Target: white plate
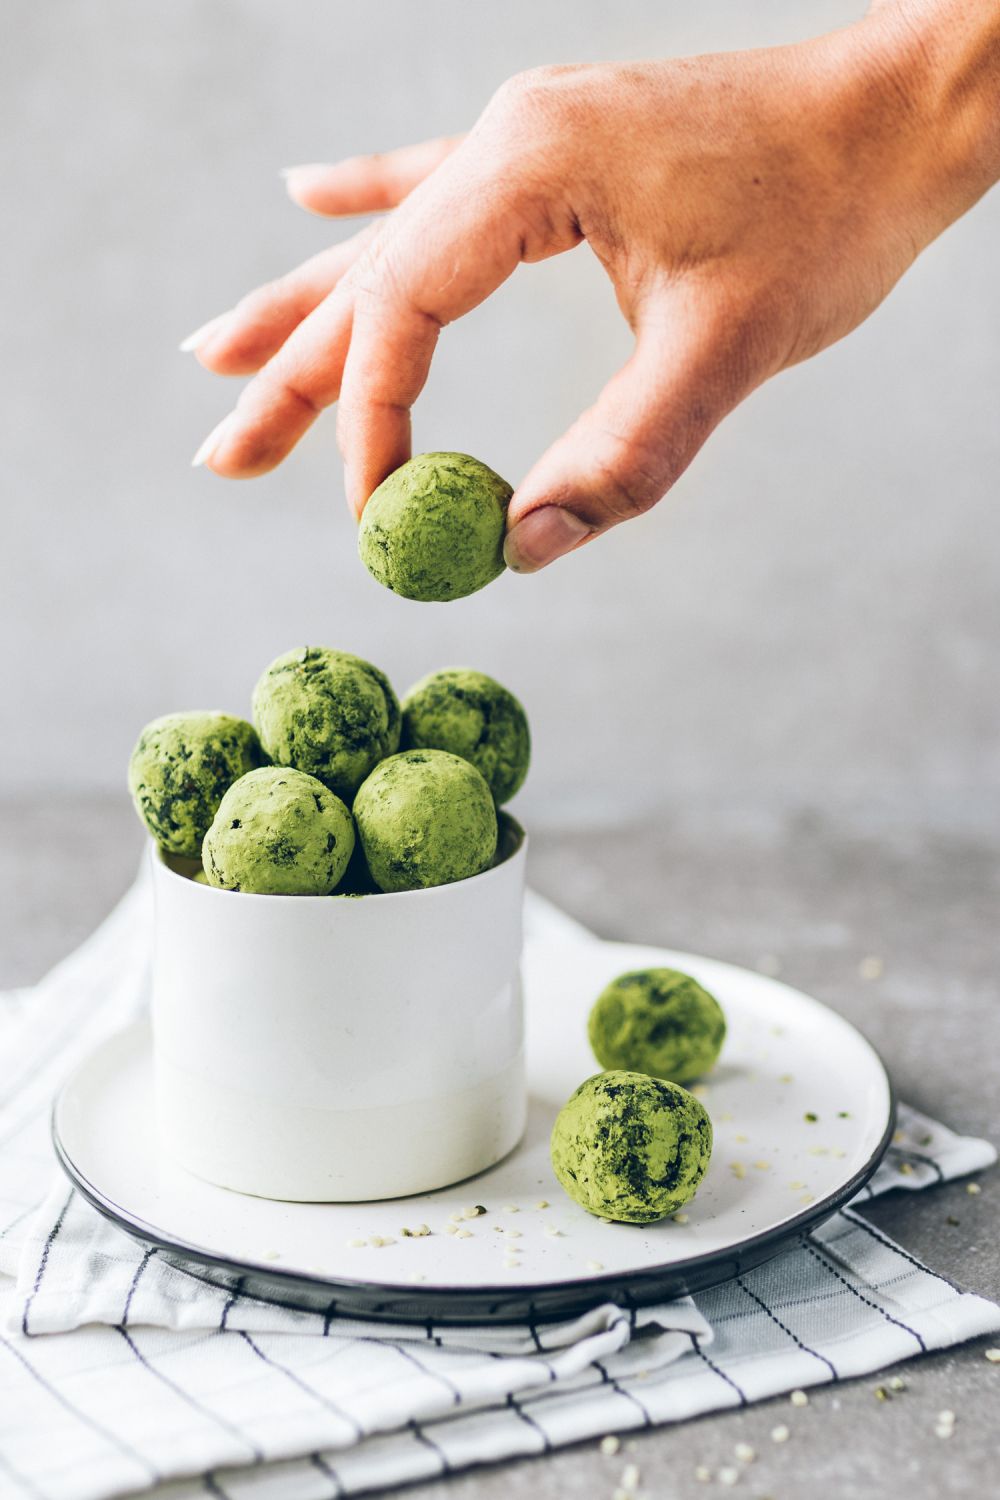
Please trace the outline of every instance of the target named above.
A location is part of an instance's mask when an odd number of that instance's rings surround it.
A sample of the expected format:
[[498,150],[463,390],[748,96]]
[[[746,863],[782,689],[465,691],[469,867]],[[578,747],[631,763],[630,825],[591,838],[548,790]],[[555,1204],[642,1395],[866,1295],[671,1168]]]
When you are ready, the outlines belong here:
[[[894,1128],[894,1101],[885,1070],[876,1052],[852,1026],[820,1003],[773,980],[704,957],[595,940],[568,924],[525,945],[530,1107],[527,1137],[505,1161],[464,1184],[418,1197],[362,1204],[287,1203],[246,1196],[205,1183],[176,1166],[158,1151],[152,1107],[151,1038],[145,1022],[105,1042],[66,1084],[55,1107],[52,1135],[68,1176],[101,1212],[174,1263],[205,1278],[294,1306],[329,1309],[366,1317],[464,1322],[569,1316],[608,1299],[628,1305],[648,1304],[722,1281],[778,1253],[787,1241],[828,1217],[860,1188],[879,1164]],[[717,996],[727,1017],[728,1032],[720,1063],[697,1089],[713,1121],[715,1140],[710,1169],[680,1223],[672,1218],[650,1226],[606,1225],[573,1203],[558,1185],[548,1159],[548,1137],[558,1108],[583,1079],[598,1071],[586,1041],[586,1016],[603,985],[625,970],[663,965],[689,972]],[[476,1204],[488,1212],[461,1224],[468,1237],[443,1232],[451,1214]],[[428,1225],[432,1234],[408,1239],[400,1231]],[[374,1247],[373,1235],[393,1242]]]

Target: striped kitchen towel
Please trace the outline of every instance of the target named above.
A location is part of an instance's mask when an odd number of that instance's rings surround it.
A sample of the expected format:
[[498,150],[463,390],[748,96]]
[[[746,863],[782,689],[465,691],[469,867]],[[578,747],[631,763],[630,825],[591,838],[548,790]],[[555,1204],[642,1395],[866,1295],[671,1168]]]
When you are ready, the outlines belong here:
[[[98,1042],[139,1015],[147,1004],[151,893],[143,875],[101,929],[37,987],[0,998],[0,1314],[0,1495],[88,1500],[168,1486],[172,1500],[205,1493],[249,1500],[274,1494],[311,1500],[381,1489],[606,1433],[670,1421],[869,1371],[1000,1328],[1000,1308],[931,1272],[848,1208],[767,1264],[709,1292],[632,1315],[610,1304],[570,1323],[518,1328],[418,1329],[352,1322],[289,1310],[210,1287],[163,1262],[112,1227],[73,1192],[55,1168],[47,1131],[52,1098],[60,1083]],[[997,1157],[988,1143],[961,1137],[904,1107],[897,1142],[864,1196],[893,1187],[919,1188],[987,1166]],[[529,904],[529,944],[596,940],[537,898]]]

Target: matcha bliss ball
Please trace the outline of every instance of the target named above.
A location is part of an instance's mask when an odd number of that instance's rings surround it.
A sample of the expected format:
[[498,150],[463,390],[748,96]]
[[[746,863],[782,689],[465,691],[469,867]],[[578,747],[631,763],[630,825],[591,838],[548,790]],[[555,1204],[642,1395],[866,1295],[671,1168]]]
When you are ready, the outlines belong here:
[[716,999],[688,975],[665,967],[623,974],[611,982],[599,996],[589,1016],[588,1035],[593,1052],[602,1067],[643,1073],[683,1084],[708,1070],[716,1063],[727,1030],[724,1015]]
[[254,728],[242,719],[220,712],[198,711],[165,715],[146,725],[132,754],[128,774],[128,786],[138,814],[159,846],[168,854],[199,859],[203,839],[230,784],[268,761]]
[[487,870],[496,850],[498,830],[494,802],[484,778],[467,761],[439,750],[409,750],[381,761],[360,789],[353,805],[358,834],[372,876],[383,892],[409,890],[453,883]]
[[402,748],[435,748],[463,758],[474,766],[485,779],[498,806],[511,798],[521,787],[527,774],[531,750],[528,720],[520,703],[510,692],[486,674],[469,669],[455,668],[432,673],[414,685],[402,701]]
[[675,1212],[693,1196],[707,1168],[712,1148],[712,1124],[699,1100],[677,1084],[629,1071],[614,1071],[596,1075],[580,1085],[558,1115],[551,1137],[551,1161],[559,1182],[574,1201],[600,1217],[631,1223],[651,1223]]
[[413,458],[384,480],[368,501],[360,522],[359,547],[360,558],[379,583],[406,598],[422,601],[447,601],[473,594],[504,572],[503,543],[511,486],[480,461],[460,453],[426,453]]
[[253,693],[253,712],[263,745],[274,764],[290,766],[317,778],[349,805],[360,785],[382,758],[397,751],[400,732],[400,708],[389,681],[381,671],[359,657],[332,649],[303,647],[288,652],[273,661],[260,678]]
[[351,815],[343,802],[315,777],[284,767],[268,767],[248,773],[229,788],[203,841],[203,864],[210,885],[228,890],[277,895],[329,895],[343,876],[355,844]]

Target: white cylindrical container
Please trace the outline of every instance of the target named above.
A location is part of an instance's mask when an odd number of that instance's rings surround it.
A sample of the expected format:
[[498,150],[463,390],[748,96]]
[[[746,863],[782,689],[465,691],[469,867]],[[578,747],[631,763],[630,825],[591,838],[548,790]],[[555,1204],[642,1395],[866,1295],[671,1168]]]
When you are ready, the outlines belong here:
[[479,1173],[509,1153],[523,1134],[526,1112],[520,955],[526,838],[514,819],[501,813],[498,863],[480,876],[429,889],[360,897],[287,897],[228,892],[193,882],[152,850],[156,915],[153,975],[153,1014],[157,1116],[163,1145],[180,1165],[214,1183],[256,1196],[299,1201],[367,1201],[428,1191]]

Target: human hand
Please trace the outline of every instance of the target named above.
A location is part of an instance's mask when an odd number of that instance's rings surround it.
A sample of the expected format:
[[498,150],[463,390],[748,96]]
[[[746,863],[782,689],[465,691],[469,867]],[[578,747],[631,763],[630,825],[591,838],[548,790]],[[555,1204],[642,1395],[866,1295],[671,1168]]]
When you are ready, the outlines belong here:
[[974,202],[1000,174],[997,66],[1000,26],[976,0],[885,0],[865,22],[821,39],[773,50],[647,63],[540,69],[513,79],[498,92],[468,137],[291,173],[288,190],[302,206],[335,217],[395,208],[390,217],[257,292],[188,341],[206,367],[220,374],[258,374],[196,457],[226,477],[251,477],[278,465],[325,407],[340,399],[338,433],[352,506],[358,515],[376,485],[410,456],[410,408],[424,385],[440,329],[484,301],[519,265],[562,253],[585,239],[603,263],[636,339],[635,351],[590,409],[540,458],[510,501],[506,554],[515,571],[533,571],[618,522],[646,511],[669,489],[721,418],[764,380],[845,336],[877,306],[923,247]]

